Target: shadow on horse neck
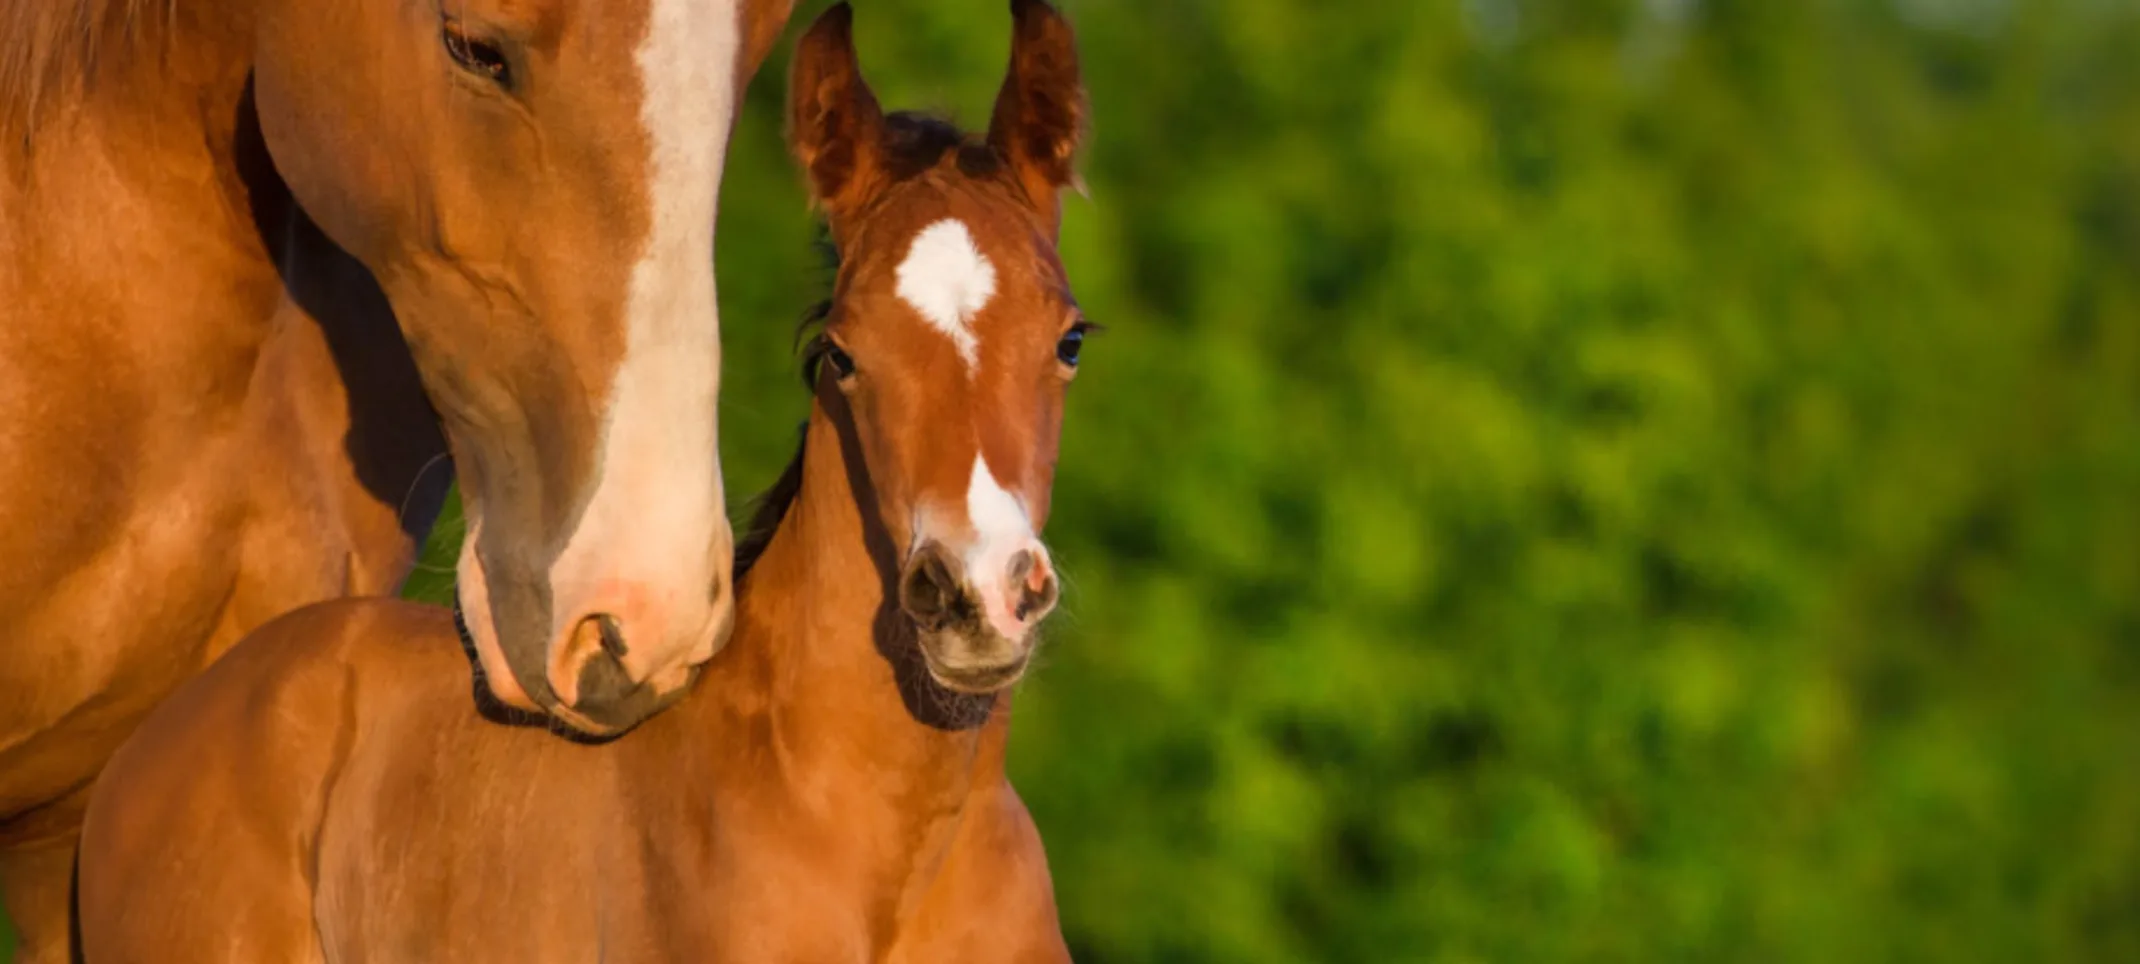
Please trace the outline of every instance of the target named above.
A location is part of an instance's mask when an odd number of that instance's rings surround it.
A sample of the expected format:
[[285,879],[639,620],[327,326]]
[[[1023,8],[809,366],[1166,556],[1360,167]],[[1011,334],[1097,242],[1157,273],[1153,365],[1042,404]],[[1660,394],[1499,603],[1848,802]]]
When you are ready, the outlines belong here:
[[[444,476],[411,499],[411,481],[450,443],[471,529],[458,571],[472,638],[496,698],[594,735],[619,733],[670,703],[726,639],[732,586],[717,439],[719,341],[711,258],[715,203],[740,92],[784,24],[792,0],[463,0],[441,6],[352,0],[54,0],[0,6],[0,164],[26,197],[58,198],[46,220],[78,220],[80,264],[138,264],[169,236],[170,254],[109,299],[120,324],[161,323],[166,333],[230,324],[254,336],[271,315],[309,314],[350,395],[345,449],[365,496],[427,522]],[[170,283],[243,294],[243,310],[141,311]],[[25,255],[33,276],[66,253]],[[210,349],[236,340],[216,330]]]
[[453,478],[445,438],[386,295],[367,267],[326,236],[294,200],[266,151],[249,79],[235,109],[230,152],[261,247],[271,260],[285,296],[301,310],[302,318],[316,324],[344,393],[349,423],[341,444],[357,482],[376,501],[395,508],[404,535],[420,547],[441,508]]
[[[969,693],[952,689],[930,675],[913,619],[901,607],[897,587],[904,558],[878,509],[880,495],[867,470],[855,421],[845,399],[836,393],[822,393],[789,471],[798,475],[797,487],[762,554],[747,567],[738,591],[743,602],[735,642],[736,686],[763,687],[777,727],[781,715],[796,711],[837,713],[854,734],[930,736],[970,733],[986,724],[1008,693]],[[718,692],[730,688],[718,662],[707,688]]]
[[[1066,186],[1084,109],[1067,22],[1040,0],[1015,0],[1011,65],[985,138],[922,116],[880,113],[856,66],[846,5],[834,6],[802,38],[791,79],[790,140],[843,255],[829,310],[806,358],[812,405],[800,452],[763,508],[738,585],[735,631],[679,704],[593,747],[469,715],[449,618],[435,609],[367,599],[307,608],[270,625],[157,710],[99,781],[82,847],[84,933],[113,960],[147,958],[192,936],[367,957],[420,947],[457,959],[585,958],[598,948],[645,960],[1066,960],[1038,833],[1004,775],[1011,692],[1028,668],[1058,591],[1053,560],[1043,542],[1065,399],[1087,329],[1056,252],[1058,188]],[[241,904],[246,933],[212,912]]]

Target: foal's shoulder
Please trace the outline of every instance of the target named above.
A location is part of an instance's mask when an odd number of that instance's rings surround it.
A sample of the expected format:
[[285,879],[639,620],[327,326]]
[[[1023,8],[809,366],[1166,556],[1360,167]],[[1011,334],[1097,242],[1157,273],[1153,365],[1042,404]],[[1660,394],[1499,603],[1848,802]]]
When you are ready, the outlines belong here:
[[450,609],[383,597],[334,599],[297,609],[260,627],[218,661],[204,676],[226,675],[241,678],[245,684],[278,681],[295,686],[328,684],[328,677],[339,677],[340,684],[409,681],[422,677],[452,676],[464,684],[468,677],[467,661],[458,644]]
[[912,964],[949,960],[982,960],[1032,964],[1070,961],[1061,930],[1044,848],[1033,819],[1008,781],[1000,779],[976,788],[950,856],[924,904],[913,932],[905,936],[890,958],[896,964]]
[[325,602],[297,609],[261,626],[182,687],[153,714],[144,730],[165,731],[192,741],[230,744],[228,731],[272,727],[281,743],[300,733],[327,740],[351,724],[357,694],[468,683],[469,673],[447,609],[384,598],[354,598]]
[[113,758],[100,779],[97,797],[147,800],[228,795],[244,788],[197,778],[201,770],[250,776],[295,793],[341,765],[363,720],[379,714],[383,694],[405,693],[420,699],[431,689],[468,686],[469,672],[457,643],[449,611],[388,599],[344,599],[301,608],[262,625],[160,704]]
[[113,756],[92,792],[79,857],[85,920],[136,912],[169,914],[163,926],[178,927],[198,914],[178,895],[233,886],[303,865],[296,855],[312,845],[334,785],[383,693],[395,693],[394,683],[428,671],[444,688],[457,669],[463,688],[468,678],[447,612],[388,600],[350,600],[305,607],[262,626],[164,701]]

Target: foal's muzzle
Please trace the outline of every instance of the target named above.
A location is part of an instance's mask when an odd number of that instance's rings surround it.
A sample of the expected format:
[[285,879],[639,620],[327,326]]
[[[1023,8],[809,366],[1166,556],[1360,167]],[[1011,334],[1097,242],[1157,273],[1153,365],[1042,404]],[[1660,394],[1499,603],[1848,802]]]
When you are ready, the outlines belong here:
[[1034,628],[1053,609],[1058,597],[1058,582],[1044,550],[1037,546],[1014,553],[1002,573],[969,574],[963,561],[942,544],[931,539],[918,546],[904,565],[899,583],[899,605],[917,628],[921,651],[932,676],[947,688],[968,693],[992,692],[1010,686],[1024,673],[1034,645]]

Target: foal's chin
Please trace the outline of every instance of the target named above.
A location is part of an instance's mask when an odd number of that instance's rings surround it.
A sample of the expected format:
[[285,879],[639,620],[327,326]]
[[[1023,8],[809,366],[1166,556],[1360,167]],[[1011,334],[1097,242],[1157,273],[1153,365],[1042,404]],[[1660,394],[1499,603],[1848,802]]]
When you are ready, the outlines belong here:
[[1008,689],[1021,679],[1029,666],[1033,647],[1031,634],[1020,640],[1009,640],[991,631],[976,633],[953,630],[923,631],[919,635],[919,648],[930,676],[936,683],[952,691],[969,695],[989,695]]

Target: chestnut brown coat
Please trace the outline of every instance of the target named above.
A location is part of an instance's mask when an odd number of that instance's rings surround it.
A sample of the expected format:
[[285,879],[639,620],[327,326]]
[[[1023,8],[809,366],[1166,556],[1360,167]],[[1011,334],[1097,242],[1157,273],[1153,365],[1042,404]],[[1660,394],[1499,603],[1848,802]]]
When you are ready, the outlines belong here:
[[1003,771],[1013,684],[1029,665],[1039,623],[1056,601],[1056,573],[1038,534],[1046,519],[1062,406],[1086,328],[1054,252],[1058,203],[1084,111],[1069,26],[1044,2],[1016,2],[1012,65],[985,142],[926,118],[881,114],[856,70],[845,5],[830,10],[803,40],[792,81],[791,137],[843,254],[837,288],[809,356],[814,402],[803,445],[743,548],[736,632],[681,703],[613,741],[593,743],[472,711],[452,613],[402,602],[352,600],[311,607],[271,623],[174,696],[116,757],[92,804],[81,856],[81,919],[88,962],[301,961],[1066,961],[1040,838]]

